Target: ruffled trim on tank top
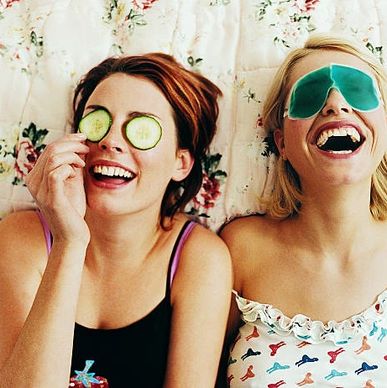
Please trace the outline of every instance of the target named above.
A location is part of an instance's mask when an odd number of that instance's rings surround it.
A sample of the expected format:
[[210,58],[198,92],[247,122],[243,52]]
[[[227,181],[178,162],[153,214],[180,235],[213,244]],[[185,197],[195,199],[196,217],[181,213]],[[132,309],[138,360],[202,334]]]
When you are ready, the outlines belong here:
[[293,318],[289,318],[278,309],[268,304],[264,304],[246,299],[240,296],[234,291],[238,307],[242,314],[242,318],[244,322],[254,324],[258,319],[277,334],[284,336],[293,335],[300,340],[315,344],[330,341],[337,345],[348,343],[364,335],[368,335],[373,330],[375,330],[374,323],[387,316],[387,288],[378,296],[376,301],[372,306],[360,313],[340,322],[330,321],[325,324],[320,321],[313,320],[302,314],[297,314]]

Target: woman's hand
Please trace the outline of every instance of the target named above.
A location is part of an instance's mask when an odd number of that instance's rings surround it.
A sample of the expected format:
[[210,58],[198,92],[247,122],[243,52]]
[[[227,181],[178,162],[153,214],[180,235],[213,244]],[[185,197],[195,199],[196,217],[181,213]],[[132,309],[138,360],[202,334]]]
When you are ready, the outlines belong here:
[[84,158],[90,149],[83,143],[87,138],[81,133],[67,135],[48,145],[38,159],[36,164],[25,180],[28,188],[48,222],[55,241],[69,241],[80,240],[88,243],[91,234],[84,219],[86,208],[86,199],[83,176]]

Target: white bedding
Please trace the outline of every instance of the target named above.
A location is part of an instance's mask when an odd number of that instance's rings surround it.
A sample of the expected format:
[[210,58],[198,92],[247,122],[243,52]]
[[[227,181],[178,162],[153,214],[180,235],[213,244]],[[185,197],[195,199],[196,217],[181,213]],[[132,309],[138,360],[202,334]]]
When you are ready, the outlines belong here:
[[258,197],[270,195],[272,174],[275,159],[268,147],[260,120],[260,114],[268,85],[274,72],[290,48],[302,45],[311,32],[333,31],[354,37],[363,43],[385,62],[387,4],[386,0],[128,0],[0,0],[0,218],[12,211],[35,207],[32,199],[23,183],[23,179],[46,144],[71,130],[68,121],[71,111],[71,98],[73,89],[80,76],[92,66],[111,55],[162,51],[174,55],[180,62],[210,78],[222,89],[224,96],[220,103],[219,129],[205,165],[206,176],[202,190],[186,210],[215,231],[226,219],[237,215],[265,211],[264,207],[259,205]]

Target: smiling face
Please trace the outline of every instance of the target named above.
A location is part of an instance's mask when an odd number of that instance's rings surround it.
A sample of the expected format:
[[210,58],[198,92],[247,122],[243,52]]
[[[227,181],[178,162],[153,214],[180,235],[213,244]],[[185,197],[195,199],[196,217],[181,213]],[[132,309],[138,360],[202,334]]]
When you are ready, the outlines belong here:
[[[291,119],[285,117],[283,123],[283,130],[277,130],[274,135],[277,146],[282,156],[289,161],[300,177],[304,189],[309,184],[317,187],[325,182],[332,185],[347,184],[361,180],[369,182],[372,174],[379,164],[387,148],[387,135],[386,116],[383,104],[373,111],[365,112],[355,111],[337,89],[333,88],[329,92],[328,96],[320,112],[316,115],[307,119]],[[373,77],[372,69],[364,62],[355,56],[344,52],[328,50],[320,50],[309,55],[300,60],[294,67],[289,80],[288,91],[302,77],[311,72],[333,63],[352,67],[362,71]]]
[[[84,117],[94,111],[102,109],[109,113],[111,120],[111,127],[105,136],[98,142],[88,142],[90,150],[86,160],[85,175],[85,183],[88,206],[96,211],[102,211],[110,213],[135,212],[146,210],[159,212],[162,199],[170,179],[180,181],[188,175],[192,162],[189,151],[177,149],[176,129],[173,117],[173,112],[170,105],[160,90],[152,83],[144,78],[131,76],[121,73],[116,73],[104,79],[95,89],[88,100],[83,113]],[[134,117],[147,116],[155,119],[162,129],[162,136],[154,147],[146,150],[135,148],[129,141],[126,133],[127,125]]]

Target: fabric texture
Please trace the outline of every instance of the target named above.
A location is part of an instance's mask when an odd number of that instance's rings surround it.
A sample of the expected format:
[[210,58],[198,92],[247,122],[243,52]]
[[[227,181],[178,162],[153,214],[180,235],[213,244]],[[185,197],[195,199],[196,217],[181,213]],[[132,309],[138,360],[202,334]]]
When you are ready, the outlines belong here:
[[264,387],[275,388],[283,385],[295,387],[301,386],[320,387],[363,387],[367,388],[378,387],[385,387],[387,382],[387,289],[378,296],[374,304],[360,313],[342,322],[329,321],[326,325],[300,314],[292,318],[287,317],[279,310],[272,306],[245,299],[234,292],[243,323],[230,350],[227,376],[230,387]]
[[137,54],[153,51],[161,51],[173,55],[187,68],[200,73],[212,80],[220,87],[224,95],[220,102],[219,129],[208,155],[203,161],[204,181],[200,191],[187,207],[187,212],[203,224],[216,231],[227,218],[265,211],[264,205],[257,199],[267,197],[271,192],[275,158],[271,142],[262,126],[261,113],[267,90],[275,71],[290,49],[301,46],[312,33],[328,31],[355,38],[386,63],[386,35],[387,9],[385,0],[116,0],[0,0],[0,218],[10,212],[36,206],[24,184],[24,178],[47,144],[73,129],[71,125],[71,97],[76,83],[87,70],[110,55]]

